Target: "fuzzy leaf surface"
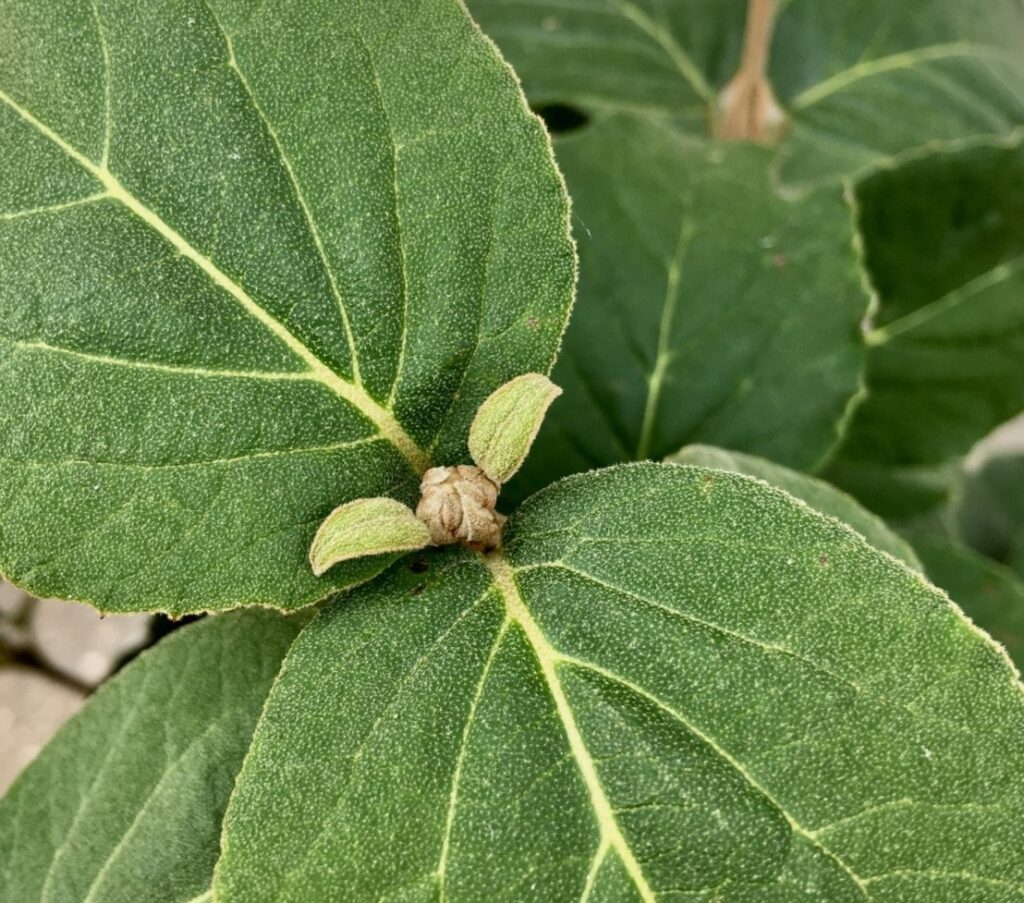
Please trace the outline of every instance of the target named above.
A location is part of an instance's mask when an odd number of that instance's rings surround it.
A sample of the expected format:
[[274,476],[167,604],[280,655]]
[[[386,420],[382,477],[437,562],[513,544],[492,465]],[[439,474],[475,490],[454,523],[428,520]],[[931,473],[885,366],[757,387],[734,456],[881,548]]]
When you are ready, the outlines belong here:
[[684,448],[667,459],[670,463],[685,464],[734,472],[758,478],[805,502],[816,511],[836,518],[856,530],[873,546],[894,556],[915,570],[924,571],[923,566],[909,543],[889,528],[885,522],[862,506],[857,500],[820,479],[788,469],[762,458],[709,446],[693,445]]
[[574,266],[565,195],[541,124],[528,112],[513,74],[456,0],[369,2],[220,0],[161,3],[0,0],[0,311],[0,571],[34,593],[86,600],[104,609],[205,610],[252,604],[297,608],[376,573],[392,559],[385,556],[343,565],[316,579],[304,560],[313,532],[330,510],[349,499],[385,495],[414,503],[418,474],[432,461],[461,460],[472,415],[489,392],[519,373],[550,369],[570,303]]
[[354,899],[479,901],[675,900],[996,901],[1024,892],[1024,692],[1003,652],[917,573],[867,545],[855,532],[754,479],[700,468],[638,463],[571,478],[530,499],[508,523],[504,553],[485,558],[463,550],[427,553],[327,607],[299,638],[271,695],[230,805],[214,888],[220,903]]
[[651,118],[620,114],[558,141],[557,152],[572,194],[581,262],[580,296],[553,377],[565,393],[549,413],[519,479],[510,486],[524,496],[569,473],[628,460],[663,457],[692,442],[719,445],[762,456],[799,469],[814,469],[836,443],[849,405],[860,388],[863,354],[858,327],[870,307],[854,239],[853,215],[838,186],[790,202],[777,196],[769,177],[770,151],[754,146],[715,146],[682,134]]
[[929,578],[949,593],[953,600],[962,607],[968,616],[1005,646],[1018,668],[1024,667],[1024,583],[1012,570],[961,544],[937,537],[913,536],[915,549],[923,561]]
[[541,374],[526,374],[501,387],[487,399],[478,411],[470,428],[468,447],[475,463],[497,484],[503,484],[517,472],[528,455],[549,406],[561,393],[561,389]]
[[181,629],[135,660],[99,690],[80,713],[71,719],[12,786],[0,804],[0,898],[8,903],[75,900],[90,903],[184,903],[209,891],[219,848],[221,819],[266,696],[300,622],[263,612],[245,612],[210,618]]
[[418,549],[430,543],[430,536],[426,526],[418,519],[410,508],[390,498],[381,497],[370,499],[358,499],[341,506],[333,511],[319,527],[310,550],[309,561],[315,573],[319,574],[342,561],[378,553],[389,553]]

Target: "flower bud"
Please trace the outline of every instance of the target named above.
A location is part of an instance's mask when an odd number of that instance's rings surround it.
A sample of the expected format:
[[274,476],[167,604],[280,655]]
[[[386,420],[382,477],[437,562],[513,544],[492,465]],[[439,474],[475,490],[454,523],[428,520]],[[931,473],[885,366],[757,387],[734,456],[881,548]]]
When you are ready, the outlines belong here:
[[486,551],[496,548],[500,543],[502,516],[495,511],[499,487],[477,467],[470,465],[459,465],[452,467],[437,467],[427,470],[421,481],[421,498],[416,510],[416,516],[427,525],[433,545],[446,545],[460,543],[478,551]]

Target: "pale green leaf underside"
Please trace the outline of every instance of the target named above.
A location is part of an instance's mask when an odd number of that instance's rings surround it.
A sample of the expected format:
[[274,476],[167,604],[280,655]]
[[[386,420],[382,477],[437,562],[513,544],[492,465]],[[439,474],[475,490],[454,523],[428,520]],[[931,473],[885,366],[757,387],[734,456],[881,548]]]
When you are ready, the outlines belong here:
[[692,441],[735,448],[802,469],[814,469],[835,444],[850,401],[859,391],[863,356],[858,327],[870,306],[854,241],[853,214],[837,186],[791,202],[778,197],[768,177],[769,151],[754,146],[716,146],[685,136],[653,119],[622,114],[610,117],[558,142],[558,156],[571,190],[581,261],[579,299],[553,378],[565,394],[551,409],[520,478],[511,485],[522,496],[570,473],[632,459],[662,458]]
[[788,469],[762,458],[708,446],[690,445],[666,459],[672,463],[693,465],[733,472],[755,477],[805,502],[816,511],[836,518],[860,533],[871,545],[894,556],[915,570],[924,571],[923,567],[912,547],[888,527],[884,521],[863,507],[853,498],[820,479]]
[[375,573],[388,559],[354,563],[315,579],[304,559],[316,526],[336,504],[379,494],[414,502],[418,470],[464,457],[467,428],[478,404],[497,386],[520,373],[550,368],[570,302],[574,265],[563,189],[540,124],[528,113],[513,75],[455,0],[318,2],[237,0],[138,4],[127,0],[0,0],[0,318],[0,457],[0,570],[36,593],[74,597],[107,608],[213,609],[253,603],[295,608]]
[[549,406],[562,391],[542,374],[525,374],[499,388],[481,405],[470,428],[468,447],[474,461],[489,478],[499,485],[505,482],[519,470],[528,454]]
[[1024,693],[1003,653],[918,575],[845,528],[755,480],[700,468],[645,464],[571,478],[536,497],[508,522],[505,554],[488,560],[464,551],[421,554],[422,567],[399,566],[370,586],[326,608],[295,644],[268,703],[229,807],[215,885],[217,901],[436,900],[750,900],[1005,901],[1024,894]]
[[20,777],[0,803],[0,900],[10,903],[78,901],[82,903],[183,903],[204,899],[218,854],[221,818],[265,698],[300,623],[265,613],[238,613],[187,626],[126,667],[71,720]]
[[341,561],[372,555],[420,549],[430,543],[430,535],[427,527],[408,506],[387,497],[358,499],[340,506],[330,513],[318,529],[310,549],[309,560],[314,572],[318,575]]
[[[1005,135],[1024,120],[1024,16],[1017,0],[907,0],[896,4],[887,0],[792,0],[780,5],[767,73],[789,121],[779,148],[780,174],[785,182],[807,185],[870,169],[931,141],[955,141],[977,134]],[[528,96],[537,104],[570,103],[597,117],[618,111],[638,111],[669,119],[685,130],[705,135],[719,94],[737,70],[743,35],[746,0],[723,0],[710,5],[699,0],[587,0],[569,3],[547,3],[536,0],[471,0],[471,9],[521,73]]]

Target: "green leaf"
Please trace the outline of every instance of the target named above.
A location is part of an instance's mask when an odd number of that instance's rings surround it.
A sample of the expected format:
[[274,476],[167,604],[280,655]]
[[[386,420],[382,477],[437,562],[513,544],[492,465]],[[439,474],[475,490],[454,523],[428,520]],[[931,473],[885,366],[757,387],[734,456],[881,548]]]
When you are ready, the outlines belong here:
[[458,3],[447,0],[237,2],[233,0],[163,3],[1,0],[0,145],[6,164],[0,172],[0,398],[0,571],[37,594],[76,598],[108,610],[209,610],[254,603],[295,609],[378,572],[389,558],[354,561],[316,579],[305,560],[314,529],[335,506],[354,498],[387,495],[413,504],[420,474],[430,462],[453,463],[465,456],[468,427],[478,406],[496,387],[521,373],[550,369],[567,314],[575,271],[564,190],[541,125],[527,110],[514,76]]
[[1008,451],[988,458],[978,471],[969,475],[952,507],[956,532],[967,544],[995,560],[1003,562],[1015,569],[1020,575],[1024,575],[1024,467],[1024,452]]
[[801,469],[817,467],[835,443],[852,397],[859,391],[863,353],[858,326],[870,306],[854,241],[852,214],[838,187],[788,202],[776,195],[769,178],[770,151],[749,145],[715,146],[689,138],[651,119],[618,114],[558,143],[558,155],[572,191],[581,259],[580,297],[553,378],[566,394],[550,412],[512,493],[523,495],[569,473],[626,460],[663,457],[694,441],[740,449]]
[[892,524],[912,524],[922,521],[941,519],[962,478],[960,461],[956,460],[937,466],[909,466],[899,467],[875,461],[856,461],[840,457],[831,461],[823,473],[825,479],[853,496],[870,510]]
[[1024,691],[1001,651],[916,572],[872,548],[850,529],[754,479],[697,468],[643,463],[571,478],[538,495],[508,521],[505,551],[484,559],[465,550],[431,553],[326,607],[298,639],[268,702],[229,807],[215,883],[217,901],[426,900],[648,900],[656,899],[949,901],[1006,899],[1024,890]]
[[135,660],[101,689],[18,778],[0,804],[0,896],[8,901],[71,900],[94,903],[183,902],[210,889],[224,809],[271,684],[301,622],[266,613],[248,612],[207,619],[181,629]]
[[310,549],[309,558],[314,573],[319,575],[339,562],[370,555],[420,549],[430,543],[430,534],[426,526],[408,506],[389,498],[380,497],[369,499],[358,499],[340,506],[331,512],[317,531]]
[[927,467],[964,454],[996,426],[1024,409],[1024,269],[1024,131],[1009,145],[983,144],[959,151],[931,153],[862,181],[857,190],[866,263],[881,300],[873,328],[867,334],[869,398],[854,413],[841,453],[843,461]]
[[468,445],[473,460],[489,478],[499,485],[505,482],[517,472],[526,458],[540,428],[548,408],[561,393],[561,389],[541,374],[525,374],[500,387],[486,400],[477,413],[471,426]]
[[1024,584],[1013,571],[960,544],[937,538],[913,535],[913,544],[924,563],[929,578],[949,593],[971,619],[1004,645],[1018,667],[1024,667]]
[[[779,148],[779,173],[786,183],[808,185],[875,168],[908,151],[936,141],[956,141],[979,134],[1006,135],[1024,120],[1024,16],[1016,0],[829,0],[792,0],[779,5],[766,73],[789,122]],[[471,0],[471,9],[520,72],[528,95],[536,106],[571,104],[594,118],[625,110],[641,110],[668,120],[681,129],[707,135],[724,88],[739,67],[747,0],[725,0],[712,4],[691,0],[663,4],[650,0],[611,0],[589,3],[538,3],[533,0]]]
[[690,445],[666,459],[672,463],[693,465],[743,474],[757,478],[805,502],[816,511],[838,519],[858,532],[875,548],[887,552],[916,570],[924,570],[913,548],[903,539],[891,530],[881,519],[864,508],[853,498],[824,481],[786,468],[764,459],[740,453],[707,446]]

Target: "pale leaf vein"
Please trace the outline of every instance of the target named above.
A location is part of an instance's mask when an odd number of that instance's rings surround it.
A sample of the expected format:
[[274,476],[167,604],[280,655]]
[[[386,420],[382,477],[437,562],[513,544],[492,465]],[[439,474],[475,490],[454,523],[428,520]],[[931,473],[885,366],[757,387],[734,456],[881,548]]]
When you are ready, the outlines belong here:
[[1,89],[0,99],[25,121],[50,140],[89,173],[99,180],[110,196],[119,202],[207,275],[214,283],[237,301],[249,315],[258,321],[306,365],[319,380],[370,420],[377,428],[403,455],[417,473],[421,473],[430,465],[428,456],[405,431],[389,409],[381,406],[361,387],[343,378],[325,364],[282,323],[254,300],[242,286],[228,276],[209,258],[193,246],[177,231],[124,187],[111,171],[95,164]]
[[466,720],[453,775],[441,852],[437,872],[439,882],[440,902],[444,903],[446,895],[445,880],[460,783],[471,730],[479,704],[483,696],[487,680],[500,648],[510,622],[506,618],[496,633],[495,639],[483,665]]
[[277,133],[256,97],[255,92],[238,63],[231,37],[222,25],[209,3],[204,0],[226,46],[228,63],[249,99],[255,112],[265,128],[290,183],[320,261],[325,276],[338,307],[344,328],[352,362],[353,378],[356,385],[362,384],[359,368],[358,353],[350,317],[339,288],[335,274],[327,256],[320,233],[297,176]]

